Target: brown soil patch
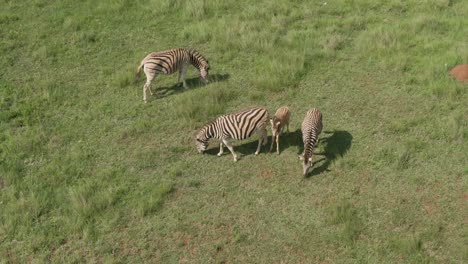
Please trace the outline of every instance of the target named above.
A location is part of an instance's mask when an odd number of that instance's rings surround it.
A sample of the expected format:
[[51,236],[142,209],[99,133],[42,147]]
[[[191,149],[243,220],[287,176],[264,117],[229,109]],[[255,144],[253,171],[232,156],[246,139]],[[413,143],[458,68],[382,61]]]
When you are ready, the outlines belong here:
[[463,196],[462,196],[465,201],[468,201],[468,193],[464,193]]
[[458,65],[453,68],[449,73],[459,81],[464,81],[464,82],[468,81],[468,64],[464,64],[462,65]]
[[423,206],[425,210],[428,215],[433,215],[433,214],[438,212],[439,210],[439,208],[437,204],[433,202],[429,202],[427,201],[425,202],[424,202]]
[[260,174],[261,178],[267,180],[272,179],[273,175],[273,174],[272,170],[262,170]]

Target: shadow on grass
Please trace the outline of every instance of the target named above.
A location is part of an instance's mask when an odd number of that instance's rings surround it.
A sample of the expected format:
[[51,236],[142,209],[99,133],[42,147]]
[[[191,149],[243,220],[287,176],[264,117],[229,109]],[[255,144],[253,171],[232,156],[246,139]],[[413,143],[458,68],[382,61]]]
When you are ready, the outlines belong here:
[[[254,141],[244,144],[238,145],[236,144],[240,144],[240,142],[236,140],[232,140],[230,141],[233,146],[234,150],[240,159],[241,159],[245,156],[250,155],[254,155],[258,145],[258,137],[255,133],[251,138],[255,139],[254,140]],[[216,143],[215,147],[212,147],[204,152],[205,154],[212,155],[216,156],[219,151],[219,142],[217,139],[213,139]],[[268,144],[261,147],[260,155],[268,153],[269,149],[270,146]],[[229,155],[232,159],[232,154],[226,146],[224,146],[224,151],[223,155]],[[268,141],[270,144],[271,140],[271,136],[268,136]]]
[[[323,155],[324,157],[314,162],[314,164],[320,163],[324,161],[320,166],[316,167],[310,172],[305,176],[308,178],[319,174],[325,171],[329,171],[328,168],[334,160],[335,160],[339,157],[343,157],[347,153],[351,146],[352,142],[352,136],[349,132],[345,131],[335,130],[336,131],[324,132],[324,134],[333,134],[327,137],[322,137],[319,139],[319,143],[324,144],[324,153],[317,153],[314,155]],[[303,145],[302,147],[301,153],[303,150]]]
[[[320,144],[324,144],[324,153],[317,153],[313,156],[323,156],[321,159],[315,160],[314,164],[322,163],[321,165],[313,169],[306,177],[307,178],[317,175],[325,171],[327,171],[332,162],[339,157],[343,157],[351,147],[352,140],[352,136],[349,132],[336,130],[337,131],[324,132],[321,134],[331,134],[331,136],[326,137],[322,137],[318,140]],[[303,153],[302,131],[298,128],[296,131],[288,133],[284,132],[280,137],[280,155],[283,150],[293,146],[297,146],[299,151],[298,155]],[[237,145],[235,140],[231,141],[234,145],[234,150],[240,158],[247,155],[254,155],[258,145],[258,137],[256,133],[252,137],[254,141],[245,144]],[[270,146],[272,140],[272,136],[268,136],[268,144],[261,147],[261,151],[259,155],[265,154],[269,154]],[[216,146],[205,151],[205,154],[212,155],[216,155],[219,151],[219,141],[216,141]],[[224,151],[223,156],[226,155],[232,156],[229,150],[224,145]],[[271,154],[277,155],[275,151],[276,143]]]
[[[198,77],[193,77],[195,78],[186,79],[187,87],[189,88],[185,89],[182,84],[177,83],[172,86],[168,87],[160,87],[160,88],[156,86],[157,80],[153,81],[152,90],[153,90],[155,99],[159,99],[163,98],[183,92],[186,90],[199,88],[205,85],[202,80]],[[209,84],[218,82],[227,81],[231,76],[227,73],[225,74],[215,74],[209,75]]]

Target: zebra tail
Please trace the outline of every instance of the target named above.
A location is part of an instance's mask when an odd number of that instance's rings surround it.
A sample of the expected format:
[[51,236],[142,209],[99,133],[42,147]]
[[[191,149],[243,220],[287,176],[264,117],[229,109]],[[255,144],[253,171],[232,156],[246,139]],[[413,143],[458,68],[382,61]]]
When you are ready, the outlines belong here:
[[143,63],[141,64],[140,65],[137,69],[135,73],[135,77],[138,78],[140,77],[142,68],[143,68],[144,64]]

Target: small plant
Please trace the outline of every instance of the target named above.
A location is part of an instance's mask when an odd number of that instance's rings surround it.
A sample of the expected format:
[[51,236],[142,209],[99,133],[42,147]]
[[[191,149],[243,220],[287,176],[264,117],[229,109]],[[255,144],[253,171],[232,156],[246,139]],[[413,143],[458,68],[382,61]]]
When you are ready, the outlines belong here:
[[401,153],[398,159],[397,166],[397,168],[400,170],[404,170],[409,168],[411,163],[412,154],[410,150],[406,149],[402,154]]
[[357,210],[352,204],[347,201],[343,201],[338,205],[334,207],[333,216],[333,222],[343,226],[342,233],[343,238],[352,243],[354,243],[358,238],[363,229],[363,225]]

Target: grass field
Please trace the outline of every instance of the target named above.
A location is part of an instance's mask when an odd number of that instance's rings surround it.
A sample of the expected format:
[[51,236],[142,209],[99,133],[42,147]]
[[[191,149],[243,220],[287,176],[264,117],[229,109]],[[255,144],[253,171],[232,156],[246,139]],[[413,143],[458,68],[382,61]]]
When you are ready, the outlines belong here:
[[[464,263],[468,262],[468,143],[468,105],[467,86],[457,83],[446,72],[455,65],[468,62],[468,3],[462,0],[380,1],[369,0],[279,1],[176,0],[26,1],[0,0],[0,263],[50,262],[143,263]],[[252,105],[265,106],[272,115],[279,106],[288,105],[292,111],[291,132],[281,137],[281,155],[267,153],[268,145],[259,156],[254,156],[257,137],[235,143],[235,149],[242,156],[236,164],[227,150],[221,158],[216,156],[218,144],[213,140],[206,155],[197,154],[193,137],[200,127],[220,114],[236,111]],[[210,61],[211,83],[202,85],[194,68],[189,69],[189,90],[176,87],[177,75],[159,76],[152,85],[156,93],[145,105],[142,100],[143,78],[134,80],[134,73],[142,58],[151,52],[176,47],[194,47]],[[324,118],[324,131],[318,150],[327,154],[313,158],[319,162],[305,179],[298,156],[302,149],[300,125],[307,109],[320,107]]]

